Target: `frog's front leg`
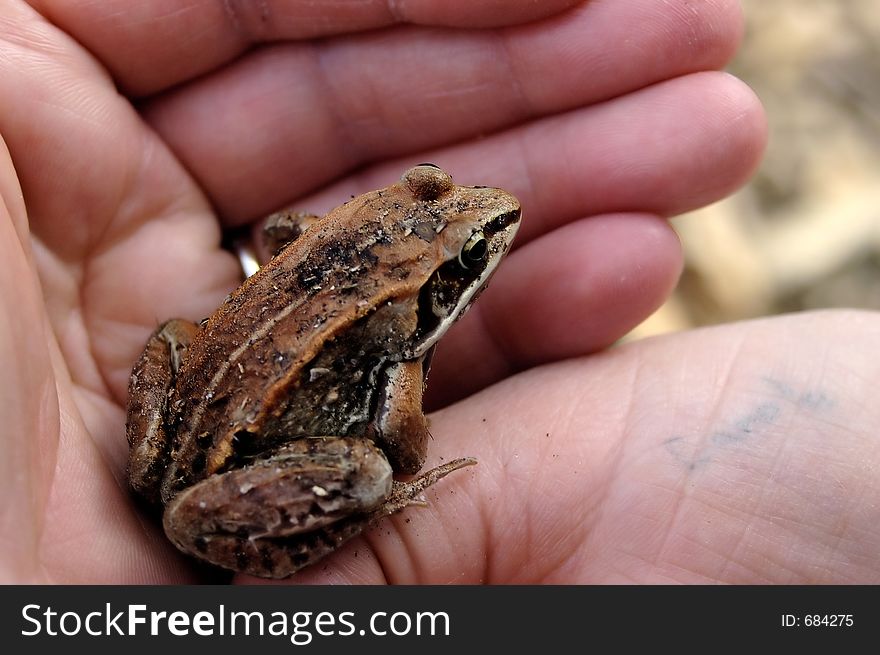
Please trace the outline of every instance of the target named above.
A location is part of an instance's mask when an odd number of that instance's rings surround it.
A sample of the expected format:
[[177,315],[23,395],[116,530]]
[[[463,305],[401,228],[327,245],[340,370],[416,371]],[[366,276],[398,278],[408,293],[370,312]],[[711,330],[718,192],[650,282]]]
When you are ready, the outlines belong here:
[[387,455],[396,473],[415,474],[420,470],[426,458],[429,436],[428,423],[423,411],[423,398],[425,375],[428,364],[423,356],[419,359],[394,363],[384,370],[380,381],[376,414],[371,424],[371,436]]
[[286,245],[300,237],[304,232],[322,217],[311,213],[287,209],[276,212],[267,218],[262,231],[263,242],[270,255],[274,256],[280,253]]
[[164,517],[165,534],[182,550],[222,567],[264,577],[283,578],[322,557],[381,518],[394,513],[413,503],[423,490],[453,470],[471,464],[473,460],[455,460],[410,482],[393,482],[391,467],[382,452],[369,440],[355,437],[298,439],[248,466],[214,475],[182,491],[168,504]]
[[173,319],[161,325],[150,337],[141,356],[135,364],[130,381],[127,414],[127,438],[130,450],[128,472],[130,485],[140,496],[153,503],[159,503],[159,488],[168,458],[169,443],[167,424],[169,392],[173,387],[178,370],[189,345],[201,329],[197,324],[180,319]]

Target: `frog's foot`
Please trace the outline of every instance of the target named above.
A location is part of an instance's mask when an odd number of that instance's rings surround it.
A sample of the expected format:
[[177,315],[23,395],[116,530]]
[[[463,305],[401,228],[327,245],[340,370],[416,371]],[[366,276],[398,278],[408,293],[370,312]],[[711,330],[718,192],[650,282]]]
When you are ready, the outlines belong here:
[[467,466],[477,465],[477,460],[473,458],[460,458],[434,468],[416,477],[412,480],[405,482],[394,481],[392,491],[380,508],[374,511],[376,521],[383,517],[391,515],[409,506],[415,505],[420,506],[427,506],[426,500],[420,496],[423,491],[450,473]]
[[128,444],[130,448],[128,470],[130,487],[140,496],[151,504],[159,505],[161,480],[167,466],[170,443],[166,429],[165,417],[169,414],[169,404],[178,370],[189,346],[201,331],[199,325],[180,319],[172,319],[159,326],[148,340],[143,353],[135,364],[130,380],[126,427]]
[[271,256],[277,255],[290,243],[298,238],[312,225],[322,217],[311,213],[286,209],[272,214],[267,218],[263,228],[263,240],[266,247]]
[[457,460],[432,470],[409,482],[400,483],[392,481],[392,469],[381,450],[366,438],[314,438],[298,440],[244,467],[213,475],[182,491],[168,503],[164,516],[164,527],[169,539],[183,551],[221,567],[263,577],[278,578],[286,577],[335,550],[342,544],[380,519],[406,507],[426,488],[456,468],[470,464],[473,460]]

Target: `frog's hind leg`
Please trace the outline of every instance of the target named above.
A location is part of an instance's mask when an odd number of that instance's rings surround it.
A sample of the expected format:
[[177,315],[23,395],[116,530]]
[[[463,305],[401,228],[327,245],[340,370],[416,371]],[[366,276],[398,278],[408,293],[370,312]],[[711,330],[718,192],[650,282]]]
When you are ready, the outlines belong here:
[[413,504],[423,490],[456,468],[469,464],[471,460],[458,460],[432,470],[410,482],[393,482],[391,468],[382,452],[371,441],[361,438],[314,438],[298,440],[247,466],[214,475],[181,492],[168,504],[164,517],[165,534],[183,551],[222,567],[262,577],[282,578],[319,559],[382,518]]
[[173,319],[161,325],[150,337],[141,356],[134,366],[130,380],[127,413],[127,438],[129,446],[129,459],[128,472],[130,485],[134,491],[151,503],[159,503],[159,488],[166,463],[169,444],[166,422],[168,411],[169,392],[173,388],[178,370],[189,345],[201,329],[197,324],[179,319]]
[[362,438],[340,437],[298,439],[242,467],[215,474],[179,492],[166,506],[164,524],[166,535],[183,551],[222,567],[265,577],[284,577],[330,551],[361,530],[354,523],[346,522],[347,517],[362,516],[379,507],[392,491],[392,469],[384,455],[372,442]]

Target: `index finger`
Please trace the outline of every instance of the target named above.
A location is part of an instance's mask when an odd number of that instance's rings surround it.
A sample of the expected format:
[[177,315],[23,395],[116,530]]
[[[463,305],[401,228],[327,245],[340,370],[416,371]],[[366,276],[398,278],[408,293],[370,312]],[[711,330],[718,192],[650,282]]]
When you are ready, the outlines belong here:
[[318,4],[310,0],[262,0],[258,2],[186,0],[149,0],[133,3],[128,0],[29,0],[31,5],[56,25],[75,38],[103,63],[123,89],[135,96],[151,94],[206,73],[230,61],[256,44],[283,40],[315,38],[379,28],[395,24],[410,24],[465,28],[483,28],[517,24],[552,15],[581,2],[577,0],[552,0],[511,2],[507,0],[361,0]]

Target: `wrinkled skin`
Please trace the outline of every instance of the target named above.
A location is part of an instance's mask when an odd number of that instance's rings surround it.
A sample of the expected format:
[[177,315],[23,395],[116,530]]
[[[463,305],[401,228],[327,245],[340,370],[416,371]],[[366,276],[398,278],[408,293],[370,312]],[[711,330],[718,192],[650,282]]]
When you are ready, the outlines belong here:
[[731,1],[522,2],[498,13],[495,2],[411,0],[393,17],[384,2],[343,5],[314,22],[269,1],[263,16],[248,14],[249,3],[202,3],[182,12],[159,0],[140,3],[137,17],[117,10],[123,0],[100,3],[10,0],[0,7],[0,96],[15,101],[0,103],[0,243],[2,247],[0,357],[3,363],[0,543],[3,581],[104,582],[191,582],[200,578],[133,501],[124,485],[123,405],[130,367],[151,330],[165,317],[205,317],[238,282],[238,263],[219,246],[222,230],[248,223],[289,202],[319,213],[353,194],[384,186],[410,164],[432,160],[465,184],[484,183],[508,189],[522,200],[525,218],[516,248],[480,302],[443,342],[432,371],[433,442],[428,466],[465,451],[481,461],[428,496],[429,508],[412,508],[293,579],[303,582],[879,582],[878,518],[877,361],[880,321],[874,314],[806,314],[637,342],[596,355],[660,304],[676,280],[681,263],[678,242],[663,217],[713,202],[745,182],[760,157],[765,137],[761,106],[743,84],[721,73],[741,34],[738,7]]

